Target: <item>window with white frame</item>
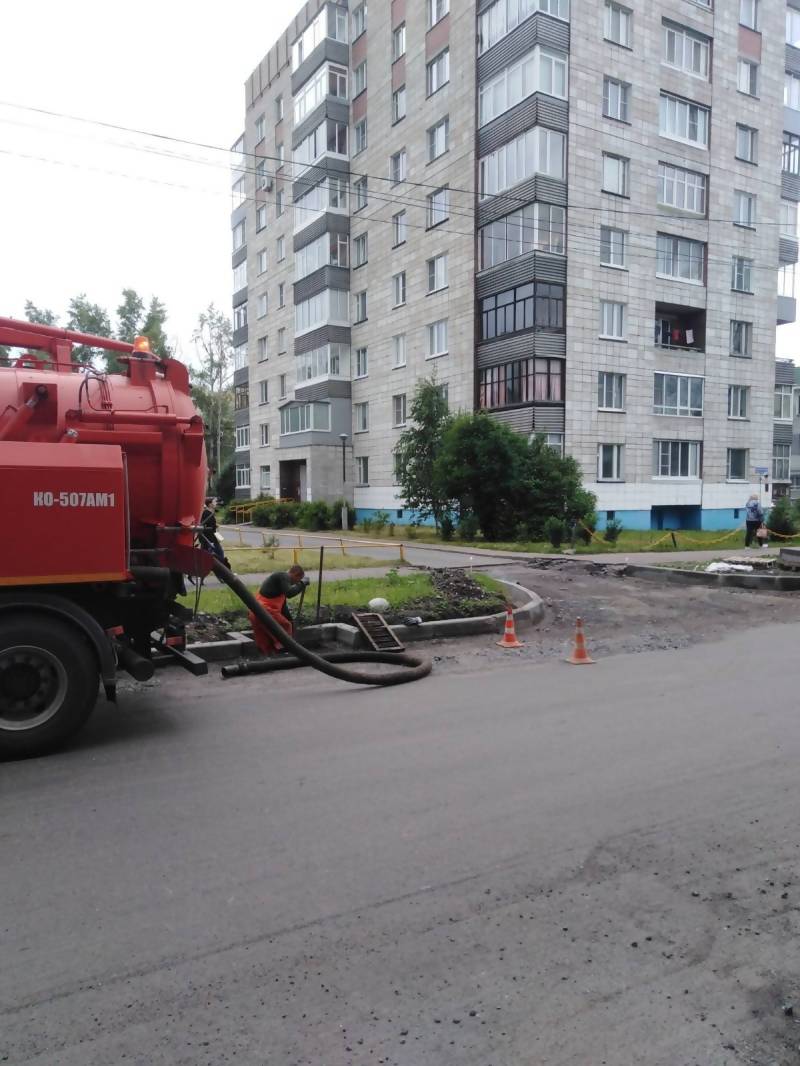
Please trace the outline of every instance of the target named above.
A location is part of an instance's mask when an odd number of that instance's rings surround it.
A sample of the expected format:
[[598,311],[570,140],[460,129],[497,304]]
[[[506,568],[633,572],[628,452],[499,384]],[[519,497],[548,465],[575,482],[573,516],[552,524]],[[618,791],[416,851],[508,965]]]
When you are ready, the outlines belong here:
[[706,205],[708,178],[704,174],[661,162],[658,167],[658,200],[659,204],[694,213],[704,215],[706,210]]
[[284,373],[279,375],[279,399],[285,399],[287,395],[287,375]]
[[392,60],[393,62],[406,54],[406,24],[403,22],[392,30]]
[[748,386],[738,385],[728,385],[728,419],[748,419],[749,397],[750,390]]
[[535,250],[564,255],[566,236],[566,209],[551,204],[533,203],[481,228],[479,233],[480,269],[485,269]]
[[392,293],[393,307],[403,306],[406,301],[406,272],[402,271],[392,275]]
[[758,131],[754,128],[737,123],[736,128],[736,157],[741,160],[756,164],[758,160]]
[[[347,30],[347,10],[337,4],[325,4],[296,41],[291,46],[291,69],[293,73],[308,58],[313,50],[327,37],[346,43],[348,39]],[[283,99],[280,95],[275,102],[277,122],[283,119]]]
[[353,239],[353,267],[356,268],[365,264],[368,260],[368,234],[365,232],[357,235]]
[[367,292],[364,290],[354,295],[354,322],[357,324],[367,320]]
[[232,228],[232,232],[233,250],[236,251],[245,246],[245,221],[242,221]]
[[326,324],[349,325],[348,294],[347,290],[327,289],[295,305],[295,333],[299,335]]
[[366,456],[359,456],[355,458],[356,468],[356,478],[358,486],[367,486],[369,483],[369,458]]
[[285,305],[285,283],[281,281],[278,285],[278,307],[282,309]]
[[431,228],[447,220],[449,216],[449,186],[443,186],[427,196],[427,201],[426,222],[427,228]]
[[604,16],[604,35],[605,39],[629,48],[632,46],[632,14],[631,10],[611,0],[606,0]]
[[613,154],[604,152],[602,156],[602,191],[625,197],[629,196],[629,159]]
[[737,87],[738,91],[747,95],[754,96],[758,96],[758,73],[759,65],[755,62],[740,58],[737,60]]
[[796,48],[800,48],[800,10],[788,5],[786,15],[786,43]]
[[406,366],[406,335],[404,333],[392,336],[392,368],[400,368]]
[[600,371],[598,375],[598,409],[606,411],[623,411],[625,407],[625,395],[626,375],[616,372]]
[[749,358],[752,356],[752,337],[753,325],[750,321],[736,320],[730,320],[730,354],[733,356]]
[[239,370],[244,368],[248,365],[247,352],[247,344],[242,344],[234,347],[233,352],[233,366],[234,370]]
[[258,144],[265,138],[265,117],[262,113],[256,120],[255,125],[255,143]]
[[790,200],[781,199],[780,204],[780,235],[797,240],[798,234],[798,203]]
[[266,205],[259,205],[256,209],[256,231],[257,233],[263,230],[267,224],[267,209]]
[[233,309],[233,327],[235,331],[248,325],[248,317],[247,304],[243,303]]
[[283,120],[284,116],[284,101],[282,95],[278,95],[275,100],[275,123],[277,124]]
[[401,394],[397,394],[392,397],[393,423],[393,427],[401,427],[406,425],[406,393]]
[[396,123],[406,117],[406,86],[402,85],[392,92],[392,122]]
[[492,78],[482,83],[479,89],[479,125],[483,126],[537,91],[563,99],[567,97],[567,55],[538,45],[509,67],[505,68]]
[[621,302],[600,300],[600,334],[601,338],[620,340],[625,338],[626,314],[626,305]]
[[537,174],[564,180],[566,169],[566,135],[539,125],[526,131],[493,152],[480,159],[480,195],[482,199],[503,191]]
[[232,185],[232,208],[234,210],[244,202],[246,198],[245,178],[241,178]]
[[246,261],[244,261],[233,268],[233,285],[232,290],[234,293],[247,285],[247,265]]
[[597,448],[597,475],[598,481],[624,481],[623,466],[624,444],[610,444],[600,443]]
[[295,361],[296,383],[301,384],[317,379],[331,377],[349,379],[350,375],[350,346],[344,343],[331,342],[297,355]]
[[658,276],[697,283],[703,283],[705,276],[706,245],[701,242],[659,233],[657,237],[657,249],[656,272]]
[[294,203],[295,219],[294,231],[298,232],[314,220],[316,216],[327,211],[346,213],[348,204],[348,183],[346,178],[334,175],[330,175],[322,181],[316,184]]
[[367,148],[367,120],[365,116],[354,125],[354,155],[359,154]]
[[265,405],[269,403],[269,384],[267,380],[262,380],[259,384],[259,405]]
[[352,15],[352,29],[353,27],[352,40],[354,41],[367,29],[367,2],[359,3],[353,10]]
[[354,431],[358,433],[368,431],[369,427],[369,402],[361,402],[353,405]]
[[285,259],[285,236],[278,236],[276,244],[276,258],[279,263]]
[[364,60],[356,66],[353,71],[353,99],[367,89],[367,62]]
[[360,347],[356,349],[355,372],[355,379],[363,378],[368,376],[368,347]]
[[268,263],[266,250],[262,249],[257,252],[257,274],[260,276],[267,272]]
[[795,295],[796,264],[792,263],[780,265],[778,272],[778,295],[793,298]]
[[281,423],[280,430],[281,436],[310,431],[325,432],[331,432],[330,403],[313,402],[304,404],[297,404],[293,403],[281,409],[280,415]]
[[564,438],[565,436],[563,432],[551,432],[537,435],[542,437],[546,446],[552,450],[558,455],[564,457]]
[[403,148],[393,154],[390,158],[390,181],[395,184],[405,181],[407,176],[407,153],[405,148]]
[[428,293],[436,292],[448,287],[448,257],[447,253],[443,253],[427,260],[427,265]]
[[348,97],[348,68],[328,63],[320,66],[316,73],[308,80],[293,99],[294,127],[299,126],[307,116],[329,96],[345,101]]
[[752,278],[753,260],[749,258],[738,256],[734,256],[732,260],[732,275],[731,286],[732,290],[741,292],[752,293]]
[[679,441],[671,440],[654,440],[654,461],[653,476],[657,478],[687,478],[696,479],[700,477],[701,469],[701,452],[702,446],[700,442]]
[[355,195],[355,199],[354,210],[357,211],[362,209],[367,206],[368,200],[368,180],[367,175],[363,175],[354,182],[353,188]]
[[295,177],[309,167],[315,164],[326,154],[337,155],[346,158],[348,150],[348,128],[347,123],[325,118],[312,130],[299,143],[293,150],[293,162],[296,167]]
[[739,20],[740,24],[757,31],[759,27],[759,0],[739,0],[740,5]]
[[270,427],[269,423],[260,423],[260,447],[266,447],[270,445]]
[[785,73],[784,96],[784,105],[795,110],[800,110],[800,76],[787,71]]
[[234,411],[240,411],[249,409],[249,384],[247,382],[234,385]]
[[271,487],[271,471],[270,466],[260,465],[260,491],[262,495],[270,495],[272,490]]
[[249,464],[236,464],[235,469],[236,488],[250,488],[251,478],[251,470]]
[[727,451],[727,480],[736,481],[746,481],[748,468],[748,450],[741,448],[729,448]]
[[450,5],[449,0],[428,0],[427,6],[428,8],[428,28],[431,28],[449,13]]
[[601,225],[600,236],[600,257],[602,265],[620,268],[626,268],[627,232],[621,229]]
[[772,476],[774,481],[789,481],[791,478],[791,445],[773,444]]
[[522,22],[538,11],[566,21],[569,17],[569,0],[496,0],[493,4],[478,16],[479,41],[478,50],[481,55],[513,30]]
[[603,85],[603,116],[609,118],[624,122],[629,122],[630,84],[605,75]]
[[703,407],[704,377],[656,372],[654,376],[653,414],[660,415],[690,417],[703,417]]
[[426,64],[426,85],[427,95],[431,96],[444,86],[449,80],[449,48],[446,48]]
[[263,362],[267,360],[268,356],[268,336],[263,336],[258,338],[257,343],[257,357],[259,362]]
[[283,355],[286,351],[286,327],[282,327],[278,329],[278,353]]
[[756,198],[755,194],[739,190],[734,190],[734,222],[739,225],[751,227],[755,226],[756,220]]
[[427,137],[428,161],[430,162],[438,158],[449,150],[449,116],[445,116],[434,125],[427,130]]
[[663,92],[660,96],[660,132],[662,136],[686,142],[698,147],[708,148],[710,110],[705,107]]
[[429,358],[447,354],[448,352],[448,319],[443,319],[432,323],[427,326],[427,350],[426,357]]
[[405,243],[407,236],[407,212],[403,210],[392,215],[392,228],[393,248]]
[[774,419],[782,421],[792,421],[793,416],[792,411],[792,401],[793,387],[790,385],[776,385],[774,395]]
[[693,75],[708,80],[711,41],[708,37],[663,18],[663,63]]

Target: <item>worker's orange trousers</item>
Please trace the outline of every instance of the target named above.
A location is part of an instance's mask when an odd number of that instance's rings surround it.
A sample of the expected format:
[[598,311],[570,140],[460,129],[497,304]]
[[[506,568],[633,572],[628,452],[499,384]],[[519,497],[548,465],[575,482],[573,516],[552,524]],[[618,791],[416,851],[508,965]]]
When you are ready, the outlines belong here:
[[[248,613],[249,620],[252,626],[254,639],[260,651],[266,655],[272,655],[282,648],[282,644],[259,620],[252,611]],[[292,634],[293,628],[292,621],[282,613],[287,599],[283,595],[276,597],[267,598],[258,593],[256,597],[257,601],[268,611],[270,615],[287,633]]]

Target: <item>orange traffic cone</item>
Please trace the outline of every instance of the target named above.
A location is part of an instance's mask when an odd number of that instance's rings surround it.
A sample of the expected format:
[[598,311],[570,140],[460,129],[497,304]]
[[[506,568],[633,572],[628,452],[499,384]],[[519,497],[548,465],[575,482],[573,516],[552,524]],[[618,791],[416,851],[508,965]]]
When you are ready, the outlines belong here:
[[503,637],[501,641],[497,642],[497,646],[508,649],[515,649],[523,647],[523,643],[519,642],[516,636],[513,609],[512,605],[507,605],[507,612]]
[[595,662],[588,654],[585,643],[583,628],[583,623],[581,618],[576,618],[576,625],[573,651],[570,657],[566,661],[571,664],[577,665],[584,664],[591,664]]

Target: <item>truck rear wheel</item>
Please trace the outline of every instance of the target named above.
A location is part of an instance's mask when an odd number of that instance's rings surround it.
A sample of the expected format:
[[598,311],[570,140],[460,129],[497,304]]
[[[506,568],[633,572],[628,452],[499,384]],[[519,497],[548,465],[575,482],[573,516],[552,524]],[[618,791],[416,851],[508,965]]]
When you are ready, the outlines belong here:
[[98,691],[98,664],[88,641],[78,627],[44,613],[0,614],[0,755],[20,756],[42,754],[63,742],[85,723],[95,704]]

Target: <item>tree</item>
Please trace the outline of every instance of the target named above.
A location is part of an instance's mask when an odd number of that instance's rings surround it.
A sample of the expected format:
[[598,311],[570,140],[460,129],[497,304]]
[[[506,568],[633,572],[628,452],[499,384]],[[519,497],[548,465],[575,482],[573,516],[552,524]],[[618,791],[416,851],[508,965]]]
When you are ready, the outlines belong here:
[[58,317],[55,313],[48,309],[38,307],[30,300],[26,300],[24,307],[25,316],[28,322],[49,326],[58,326]]
[[232,369],[232,329],[230,320],[212,304],[199,316],[198,327],[193,337],[200,367],[191,368],[194,402],[202,414],[205,424],[206,446],[209,465],[218,475],[223,471],[232,449],[233,425]]
[[406,504],[422,520],[432,517],[438,530],[442,519],[449,509],[451,497],[441,491],[435,476],[436,463],[444,435],[452,419],[442,390],[434,377],[419,381],[410,408],[411,426],[401,434],[395,449],[397,480]]
[[150,301],[144,321],[140,332],[149,338],[151,350],[155,355],[165,359],[172,357],[172,352],[168,345],[164,327],[167,317],[167,311],[165,306],[157,297],[153,296]]
[[116,311],[117,319],[117,339],[131,343],[142,331],[141,327],[144,314],[144,302],[140,295],[133,289],[127,288],[122,290],[121,302]]
[[[110,318],[106,310],[99,305],[90,303],[84,293],[71,299],[68,309],[66,329],[108,338],[113,336]],[[90,346],[79,345],[73,348],[73,360],[83,363],[89,363],[96,360],[101,351]]]

